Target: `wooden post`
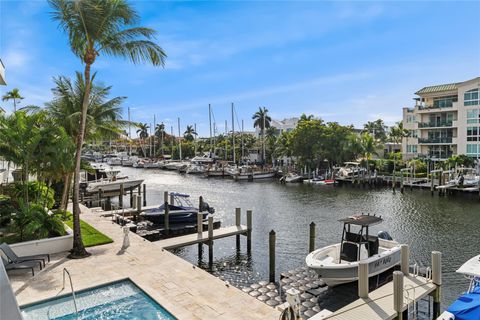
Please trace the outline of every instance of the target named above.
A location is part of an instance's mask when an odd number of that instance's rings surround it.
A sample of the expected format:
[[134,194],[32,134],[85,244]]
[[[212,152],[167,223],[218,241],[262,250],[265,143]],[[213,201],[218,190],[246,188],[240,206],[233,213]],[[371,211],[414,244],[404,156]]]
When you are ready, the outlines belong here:
[[99,188],[98,192],[98,196],[99,206],[102,207],[103,210],[102,202],[103,192],[101,188]]
[[271,282],[275,282],[275,248],[276,234],[274,230],[271,230],[269,234],[269,281]]
[[169,200],[171,205],[172,205],[176,204],[174,202],[174,197],[170,192],[170,200]]
[[146,196],[146,184],[143,184],[143,206],[146,206],[147,205]]
[[164,203],[168,203],[168,191],[164,191]]
[[364,262],[359,262],[358,265],[358,294],[359,298],[366,299],[368,298],[369,290],[369,276],[368,278],[369,267],[368,263]]
[[132,206],[131,204],[132,209],[134,209],[135,211],[137,204],[137,195],[133,195],[132,198],[132,202],[131,200]]
[[[241,226],[241,208],[236,208],[235,211],[235,219],[237,228]],[[240,249],[240,235],[236,235],[236,248],[238,252]]]
[[432,281],[437,287],[433,293],[434,302],[433,303],[433,318],[435,319],[440,316],[441,304],[441,296],[442,274],[442,267],[441,256],[442,256],[441,252],[433,251],[431,255],[432,263]]
[[430,175],[431,173],[431,194],[433,197],[434,193],[434,174],[431,170]]
[[[200,237],[203,233],[203,213],[199,211],[197,214],[197,233]],[[200,241],[200,243],[198,243],[198,253],[199,261],[200,261],[203,255],[203,245]],[[168,200],[168,195],[167,198]]]
[[199,207],[199,212],[201,212],[203,207],[204,207],[203,201],[203,197],[201,195],[199,198],[199,205],[198,209]]
[[130,207],[133,207],[134,206],[133,197],[133,189],[130,189]]
[[252,224],[252,210],[247,210],[247,252],[250,252],[251,250],[251,242]]
[[405,244],[403,244],[400,246],[401,250],[401,270],[404,275],[408,276],[409,274],[409,246]]
[[404,191],[404,175],[403,171],[400,171],[401,175],[401,182],[400,180],[401,186],[401,193],[405,192]]
[[310,226],[309,239],[309,253],[314,251],[315,249],[316,228],[316,226],[314,222],[311,222]]
[[208,235],[209,259],[209,267],[211,268],[213,265],[213,218],[214,217],[210,216],[208,218]]
[[141,199],[142,200],[141,196],[137,196],[137,204],[136,211],[139,215],[141,213],[142,207],[142,203]]
[[120,185],[119,203],[119,207],[122,208],[123,208],[123,201],[124,189],[124,185],[122,182]]
[[394,271],[393,274],[393,301],[394,299],[393,305],[394,309],[397,313],[397,319],[399,320],[403,320],[403,284],[404,276],[402,272],[400,271]]
[[168,235],[169,235],[169,206],[168,202],[165,202],[164,207],[164,226],[165,234]]

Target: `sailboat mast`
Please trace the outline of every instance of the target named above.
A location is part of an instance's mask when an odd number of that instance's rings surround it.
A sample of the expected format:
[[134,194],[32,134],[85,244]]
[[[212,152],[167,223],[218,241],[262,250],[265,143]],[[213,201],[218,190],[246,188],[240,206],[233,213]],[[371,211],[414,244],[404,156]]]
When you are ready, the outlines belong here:
[[210,137],[210,153],[212,153],[213,146],[212,135],[212,127],[211,110],[211,106],[209,103],[209,121]]
[[241,145],[242,151],[242,160],[241,162],[245,161],[244,160],[244,121],[242,118],[241,137],[241,143],[242,147]]
[[197,138],[196,140],[197,132],[196,123],[194,123],[194,133],[195,131],[194,138],[194,156],[198,155],[197,154]]
[[229,159],[228,158],[227,156],[228,150],[228,135],[227,120],[225,120],[225,140],[226,138],[225,143],[225,160]]
[[156,148],[155,144],[156,140],[155,141],[156,135],[156,117],[154,113],[154,117],[153,132],[153,154],[155,158],[156,154]]
[[233,162],[236,163],[235,146],[235,134],[234,117],[234,105],[232,101],[231,105],[231,109],[232,123],[232,141],[233,149],[232,147],[233,158]]
[[173,131],[173,126],[171,126],[171,158],[173,161],[173,153],[174,141],[175,137]]
[[150,122],[150,129],[149,144],[149,155],[151,159],[152,157],[152,125]]
[[263,142],[263,164],[265,164],[266,157],[265,152],[265,115],[266,117],[265,113],[265,109],[264,107],[263,118],[263,140],[262,138]]
[[178,125],[179,141],[179,155],[181,161],[182,159],[182,150],[181,141],[180,124],[180,119],[178,116],[177,121],[178,119]]
[[131,122],[130,115],[130,107],[128,107],[128,116],[129,126],[128,124],[129,130],[128,134],[129,138],[129,156],[131,156],[131,146],[132,142],[131,131],[131,124],[130,120]]

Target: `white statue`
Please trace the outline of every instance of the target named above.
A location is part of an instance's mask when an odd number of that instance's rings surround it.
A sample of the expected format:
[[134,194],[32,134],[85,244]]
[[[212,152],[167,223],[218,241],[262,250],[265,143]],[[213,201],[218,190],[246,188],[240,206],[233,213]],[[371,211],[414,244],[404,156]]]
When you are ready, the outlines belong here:
[[127,226],[123,227],[124,237],[123,241],[122,250],[123,250],[127,249],[130,245],[129,238],[129,231],[130,233],[129,227],[125,227]]

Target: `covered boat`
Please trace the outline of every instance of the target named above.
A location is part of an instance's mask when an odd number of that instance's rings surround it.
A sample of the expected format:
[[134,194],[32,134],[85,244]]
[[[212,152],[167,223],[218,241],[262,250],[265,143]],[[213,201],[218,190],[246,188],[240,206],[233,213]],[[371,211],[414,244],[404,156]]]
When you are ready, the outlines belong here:
[[[174,200],[172,204],[168,204],[169,212],[169,223],[192,223],[196,222],[199,209],[193,206],[193,205],[189,199],[190,196],[186,194],[176,193],[170,193]],[[156,224],[164,224],[165,214],[165,204],[163,204],[157,208],[150,209],[143,211],[140,215],[146,219]],[[213,214],[215,210],[204,201],[201,210],[203,215],[203,219],[206,219],[209,213]]]
[[[358,266],[359,262],[365,262],[369,264],[369,277],[377,275],[399,264],[401,259],[400,254],[400,245],[389,236],[387,232],[379,232],[378,236],[369,235],[369,227],[380,223],[383,221],[381,217],[369,215],[355,215],[339,220],[343,225],[343,230],[341,242],[311,252],[306,258],[306,263],[309,268],[313,269],[326,284],[330,287],[345,283],[353,282],[358,280]],[[352,227],[359,229],[356,233]]]
[[480,319],[480,255],[479,255],[472,258],[462,265],[456,272],[464,275],[464,276],[471,281],[467,292],[462,295],[448,307],[448,308],[437,320],[463,320]]

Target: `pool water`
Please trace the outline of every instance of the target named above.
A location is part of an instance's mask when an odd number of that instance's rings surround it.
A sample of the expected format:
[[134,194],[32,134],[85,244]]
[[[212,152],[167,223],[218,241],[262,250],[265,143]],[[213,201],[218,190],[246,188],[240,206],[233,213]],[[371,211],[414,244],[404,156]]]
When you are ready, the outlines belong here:
[[122,280],[122,281],[91,289],[83,290],[76,293],[76,299],[78,311],[78,317],[75,313],[75,309],[72,296],[70,294],[66,296],[53,299],[21,308],[22,315],[24,320],[65,320],[74,319],[91,320],[95,319],[110,320],[132,319],[153,320],[177,320],[170,313],[152,299],[133,283],[129,280]]

